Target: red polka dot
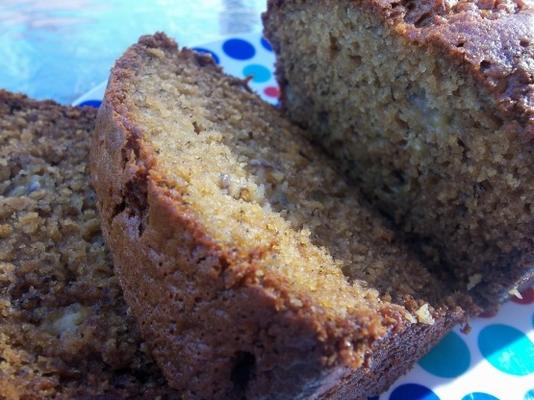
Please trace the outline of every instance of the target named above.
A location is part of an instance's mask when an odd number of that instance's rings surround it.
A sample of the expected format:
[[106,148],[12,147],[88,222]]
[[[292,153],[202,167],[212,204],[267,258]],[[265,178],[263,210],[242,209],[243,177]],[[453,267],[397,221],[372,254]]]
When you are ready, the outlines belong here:
[[274,86],[269,86],[264,89],[264,91],[265,95],[270,97],[277,98],[279,97],[279,88]]
[[533,304],[534,302],[534,287],[530,287],[520,292],[522,297],[521,299],[515,296],[511,295],[511,300],[515,303],[526,305]]

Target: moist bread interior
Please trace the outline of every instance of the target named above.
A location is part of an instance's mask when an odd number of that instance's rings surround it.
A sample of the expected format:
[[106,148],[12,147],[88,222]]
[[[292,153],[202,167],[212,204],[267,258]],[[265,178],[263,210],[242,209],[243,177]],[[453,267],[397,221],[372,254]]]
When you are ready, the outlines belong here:
[[327,312],[341,316],[354,309],[374,309],[385,299],[401,302],[408,296],[420,299],[437,299],[445,293],[437,280],[397,242],[393,234],[380,217],[369,210],[357,191],[349,186],[320,151],[302,139],[300,132],[281,119],[266,118],[267,106],[261,107],[250,101],[250,96],[239,94],[247,90],[241,82],[231,78],[222,81],[211,74],[204,74],[200,80],[198,68],[215,68],[209,61],[179,62],[176,57],[192,57],[187,51],[182,54],[165,52],[156,48],[148,50],[152,57],[135,78],[136,88],[132,90],[130,114],[136,126],[143,127],[141,141],[154,154],[155,164],[150,170],[165,185],[179,193],[183,205],[190,209],[209,235],[224,248],[236,248],[249,254],[262,254],[256,261],[266,270],[276,270],[286,278],[296,293],[310,293]]
[[[511,1],[495,3],[494,8],[467,1],[442,8],[422,1],[391,3],[369,1],[357,6],[352,1],[297,1],[273,2],[265,20],[267,34],[277,51],[279,80],[283,90],[283,105],[290,119],[308,128],[307,132],[337,159],[345,174],[361,187],[367,198],[409,235],[415,235],[418,249],[440,268],[445,264],[452,271],[459,290],[471,290],[481,284],[480,294],[490,303],[498,302],[514,284],[532,279],[534,264],[533,168],[534,144],[529,135],[533,128],[532,61],[534,54],[534,14],[525,3]],[[500,96],[496,97],[476,77],[482,75]],[[440,39],[447,45],[438,46]]]

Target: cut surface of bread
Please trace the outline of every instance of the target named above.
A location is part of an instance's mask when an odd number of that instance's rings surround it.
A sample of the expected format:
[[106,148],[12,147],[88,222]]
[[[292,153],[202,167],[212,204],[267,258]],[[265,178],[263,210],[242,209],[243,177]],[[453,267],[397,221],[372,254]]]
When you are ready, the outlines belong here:
[[36,101],[0,90],[0,400],[32,399],[67,399],[178,398],[178,392],[169,388],[159,370],[148,354],[126,305],[101,234],[94,193],[90,187],[87,164],[90,139],[96,117],[96,110],[88,108],[80,109],[61,106],[50,101]]
[[450,3],[438,1],[377,1],[271,0],[264,18],[266,33],[278,56],[277,73],[282,90],[284,110],[292,120],[309,128],[308,132],[337,158],[344,171],[362,188],[368,198],[408,233],[420,242],[419,249],[429,257],[448,265],[461,287],[477,293],[482,304],[491,304],[503,300],[513,286],[529,283],[534,277],[534,69],[534,10],[524,1],[485,2],[463,1]]
[[257,399],[344,398],[364,398],[384,390],[454,324],[461,320],[463,313],[448,290],[396,238],[384,219],[370,210],[357,191],[349,186],[319,149],[307,142],[300,130],[286,121],[277,110],[263,103],[242,81],[224,75],[209,58],[178,47],[162,33],[142,38],[115,63],[99,115],[91,153],[91,170],[104,230],[125,296],[156,359],[170,384],[192,398]]

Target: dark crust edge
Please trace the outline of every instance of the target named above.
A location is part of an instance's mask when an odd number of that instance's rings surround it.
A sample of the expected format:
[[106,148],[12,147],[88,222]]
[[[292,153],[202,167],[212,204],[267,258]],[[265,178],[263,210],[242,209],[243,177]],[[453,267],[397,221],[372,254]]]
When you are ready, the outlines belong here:
[[[494,19],[486,19],[479,14],[463,11],[449,16],[444,8],[446,3],[438,0],[421,1],[420,9],[414,11],[424,16],[431,15],[430,24],[420,27],[405,20],[409,11],[403,6],[403,0],[345,0],[346,4],[356,7],[366,7],[379,17],[391,30],[410,44],[420,47],[427,47],[448,60],[461,71],[473,77],[493,99],[500,117],[507,121],[507,128],[518,135],[519,139],[526,143],[534,140],[534,62],[526,62],[534,56],[534,8],[527,8],[527,3],[522,2],[522,9],[514,14],[510,14]],[[278,44],[268,22],[271,17],[281,8],[292,4],[313,3],[308,0],[268,0],[267,9],[262,16],[265,36],[270,40],[275,52],[279,52]],[[285,97],[286,82],[281,67],[277,61],[276,74],[281,91],[281,100]],[[522,46],[523,41],[530,43],[527,48]]]
[[[139,323],[142,333],[171,386],[184,390],[193,397],[238,397],[242,395],[229,381],[229,356],[236,353],[251,354],[258,360],[253,388],[241,388],[251,399],[273,395],[269,391],[276,387],[278,398],[301,398],[328,393],[328,398],[337,398],[344,381],[358,382],[351,395],[356,398],[382,391],[400,374],[404,372],[454,325],[464,319],[461,309],[435,311],[435,325],[407,324],[398,310],[388,306],[380,310],[381,318],[391,324],[386,332],[381,332],[370,323],[377,316],[356,316],[346,319],[330,319],[314,307],[312,298],[300,296],[303,306],[295,307],[291,302],[292,293],[284,279],[269,272],[258,278],[255,260],[262,255],[262,248],[253,254],[240,254],[238,250],[222,249],[209,237],[183,204],[178,193],[164,184],[164,177],[158,177],[155,156],[142,141],[142,130],[132,123],[125,96],[124,84],[136,74],[148,47],[177,51],[177,45],[163,34],[144,37],[127,51],[113,69],[99,114],[91,151],[90,166],[106,241],[112,250],[114,262],[126,299]],[[194,354],[187,340],[190,331],[195,334],[190,337],[208,336],[213,348]],[[194,59],[200,67],[220,69],[207,57],[182,49],[183,54]],[[189,307],[180,323],[188,323],[177,336],[165,333]],[[363,360],[356,357],[350,346],[369,349]],[[389,365],[395,359],[402,359],[401,365]],[[221,312],[225,318],[217,318],[215,311]],[[239,85],[244,82],[229,77]]]
[[473,289],[473,293],[476,297],[475,298],[482,308],[488,310],[495,309],[502,303],[509,300],[512,295],[510,291],[512,289],[522,290],[531,287],[534,283],[534,250],[532,251],[526,251],[514,257],[505,256],[501,262],[496,262],[497,267],[486,273],[481,283]]
[[79,107],[79,106],[64,105],[50,99],[40,100],[33,99],[22,93],[13,92],[0,88],[0,103],[8,104],[10,108],[22,109],[33,108],[37,110],[55,110],[60,111],[63,116],[68,119],[77,119],[83,116],[85,118],[95,118],[97,111],[94,107],[86,106]]

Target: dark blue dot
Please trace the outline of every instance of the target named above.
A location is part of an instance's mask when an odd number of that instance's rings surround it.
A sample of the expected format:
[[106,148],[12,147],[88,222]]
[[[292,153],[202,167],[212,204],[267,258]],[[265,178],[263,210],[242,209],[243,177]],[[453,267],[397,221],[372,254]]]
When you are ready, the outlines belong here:
[[479,392],[475,392],[467,395],[462,398],[462,400],[499,400],[498,398],[492,395],[485,393]]
[[220,64],[220,60],[216,53],[210,50],[204,48],[198,47],[196,47],[192,49],[198,52],[211,55],[211,56],[216,64]]
[[263,47],[267,50],[272,52],[272,47],[270,43],[266,39],[262,37],[261,39],[261,43]]
[[240,39],[229,39],[224,42],[223,47],[224,52],[229,56],[235,59],[240,60],[245,60],[253,58],[256,52],[254,47],[247,41]]
[[379,400],[379,397],[377,396],[371,396],[373,397],[368,397],[368,399],[366,400]]
[[82,102],[77,106],[81,107],[88,106],[90,107],[99,108],[102,102],[99,100],[87,100]]
[[534,400],[534,389],[529,390],[526,394],[525,393],[524,400]]
[[404,384],[397,387],[390,395],[389,400],[440,400],[438,396],[434,392],[428,388],[424,386],[417,384],[409,383],[411,384]]

